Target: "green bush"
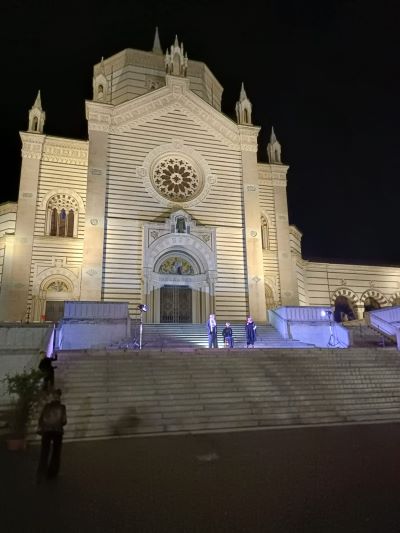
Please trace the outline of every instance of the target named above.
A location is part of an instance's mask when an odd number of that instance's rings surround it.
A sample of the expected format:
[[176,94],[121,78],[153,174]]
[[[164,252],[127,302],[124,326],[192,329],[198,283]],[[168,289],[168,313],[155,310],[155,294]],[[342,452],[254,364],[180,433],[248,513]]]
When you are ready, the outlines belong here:
[[23,372],[12,375],[7,374],[5,378],[8,393],[11,397],[13,402],[13,407],[10,413],[9,425],[12,432],[15,436],[25,437],[28,425],[35,408],[42,396],[42,382],[43,374],[38,370],[33,369],[29,371],[24,370]]

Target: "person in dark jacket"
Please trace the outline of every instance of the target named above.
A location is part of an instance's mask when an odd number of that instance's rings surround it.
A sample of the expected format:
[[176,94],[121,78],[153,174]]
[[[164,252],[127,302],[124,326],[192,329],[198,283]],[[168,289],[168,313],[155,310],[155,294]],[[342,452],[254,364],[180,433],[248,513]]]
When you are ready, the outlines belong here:
[[37,482],[40,483],[44,476],[48,479],[56,478],[59,471],[64,427],[67,423],[67,417],[65,405],[61,403],[61,397],[62,393],[60,389],[53,390],[51,401],[45,404],[39,417],[37,433],[42,436],[41,443],[41,448],[38,468],[37,473]]
[[231,327],[229,322],[226,322],[226,326],[224,328],[222,332],[222,334],[224,341],[224,345],[230,348],[233,348],[234,341],[233,338],[233,331]]
[[42,389],[48,392],[52,391],[54,387],[54,368],[52,364],[52,359],[46,356],[45,352],[41,352],[42,358],[39,363],[38,369],[42,372],[43,376],[43,382]]
[[251,347],[254,348],[254,346],[256,339],[256,327],[257,327],[253,320],[251,316],[247,318],[246,327],[245,325],[246,334],[246,338],[247,348]]

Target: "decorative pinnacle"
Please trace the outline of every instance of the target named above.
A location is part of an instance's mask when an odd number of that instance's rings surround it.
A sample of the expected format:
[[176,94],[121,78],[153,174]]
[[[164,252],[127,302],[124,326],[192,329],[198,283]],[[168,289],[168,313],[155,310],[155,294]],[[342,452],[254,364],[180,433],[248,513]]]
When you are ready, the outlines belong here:
[[154,40],[152,52],[156,54],[163,55],[163,52],[161,46],[158,29],[158,26],[156,26]]

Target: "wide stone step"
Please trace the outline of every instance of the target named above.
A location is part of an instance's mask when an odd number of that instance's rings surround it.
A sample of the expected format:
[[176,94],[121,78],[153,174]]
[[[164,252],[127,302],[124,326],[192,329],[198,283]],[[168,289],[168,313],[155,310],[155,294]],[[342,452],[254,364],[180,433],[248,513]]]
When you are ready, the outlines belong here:
[[[68,413],[68,422],[65,439],[85,439],[123,435],[139,435],[178,432],[207,431],[297,425],[400,420],[400,357],[396,351],[369,349],[345,350],[301,350],[198,350],[194,352],[150,350],[132,352],[114,351],[61,352],[57,363],[56,386],[61,386]],[[31,438],[36,438],[33,426]]]
[[[154,347],[161,347],[165,349],[173,347],[181,348],[185,347],[192,348],[207,348],[208,344],[207,330],[204,324],[147,324],[143,324],[142,343],[142,347],[146,349]],[[299,347],[307,347],[308,345],[298,341],[282,339],[278,331],[269,325],[259,325],[257,328],[257,338],[256,345],[259,347]],[[139,338],[139,326],[137,323],[133,330],[132,338],[121,339],[121,342],[111,345],[109,349],[129,349],[138,348]],[[236,348],[246,346],[246,339],[244,323],[236,324],[231,324],[234,340]],[[218,342],[221,348],[223,344],[222,331],[224,324],[218,324]]]

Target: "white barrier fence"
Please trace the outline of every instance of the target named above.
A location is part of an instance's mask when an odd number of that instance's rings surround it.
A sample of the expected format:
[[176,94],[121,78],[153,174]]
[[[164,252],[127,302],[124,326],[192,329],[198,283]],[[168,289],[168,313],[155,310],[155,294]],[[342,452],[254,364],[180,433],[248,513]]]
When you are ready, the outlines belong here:
[[283,338],[296,340],[323,348],[347,348],[350,344],[350,336],[348,330],[341,325],[334,322],[331,308],[327,307],[307,307],[280,307],[273,310],[269,310],[269,321],[279,332]]
[[128,303],[124,302],[97,302],[75,301],[66,301],[64,308],[64,316],[58,325],[55,346],[56,350],[66,350],[96,348],[103,348],[113,343],[119,342],[131,336],[131,321],[129,316]]
[[379,309],[366,313],[366,320],[369,325],[375,329],[397,341],[397,349],[400,350],[400,306],[393,307]]

